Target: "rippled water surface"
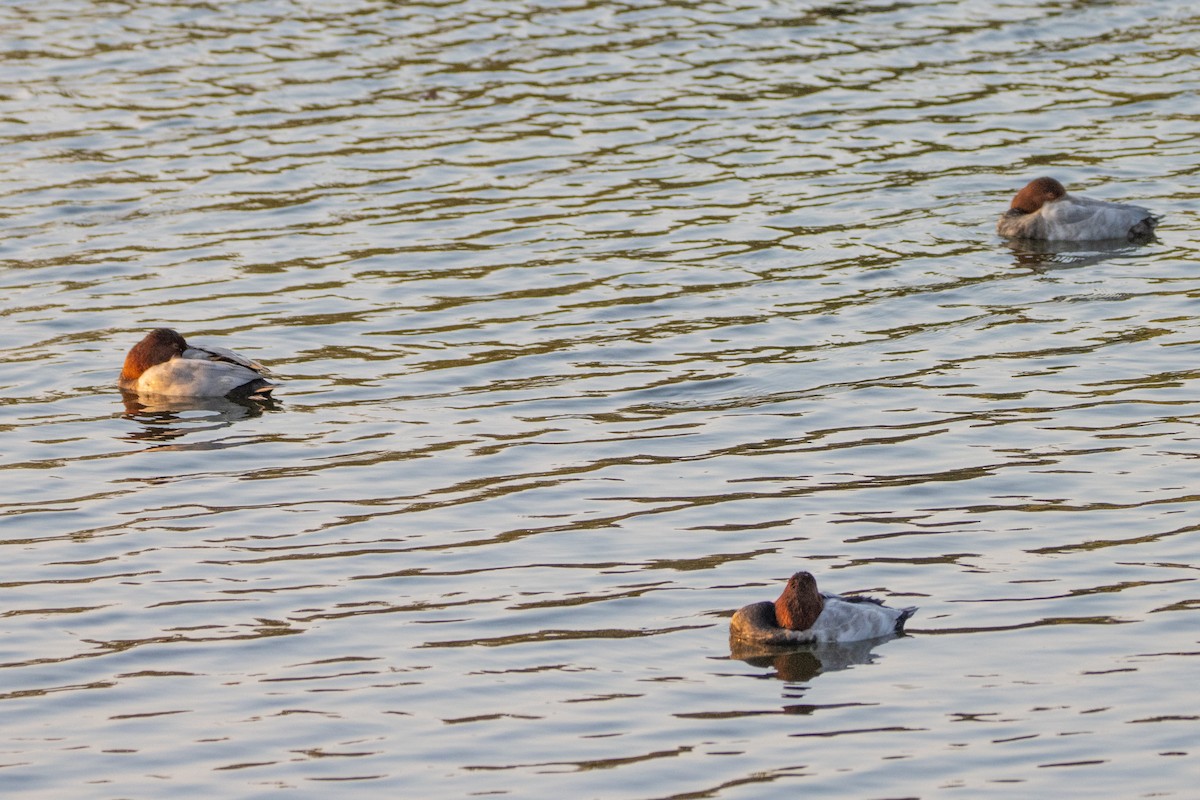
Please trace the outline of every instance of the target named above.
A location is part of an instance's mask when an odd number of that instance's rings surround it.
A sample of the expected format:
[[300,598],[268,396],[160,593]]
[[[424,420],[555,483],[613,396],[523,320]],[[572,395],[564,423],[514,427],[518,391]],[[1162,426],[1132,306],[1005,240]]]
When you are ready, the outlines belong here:
[[[1200,532],[1200,234],[1200,73],[1195,54],[1200,12],[1181,2],[561,2],[102,3],[50,0],[0,5],[0,480],[0,719],[0,782],[9,796],[59,798],[322,796],[580,798],[921,797],[1191,797],[1199,778]],[[730,651],[728,616],[808,568],[824,588],[921,606],[907,637],[766,656]],[[278,408],[249,408],[224,401],[126,406],[114,383],[126,349],[160,324],[266,361],[283,381]],[[1096,197],[1137,201],[1164,215],[1156,242],[1136,247],[1029,248],[997,239],[994,221],[1019,186],[1043,173]]]

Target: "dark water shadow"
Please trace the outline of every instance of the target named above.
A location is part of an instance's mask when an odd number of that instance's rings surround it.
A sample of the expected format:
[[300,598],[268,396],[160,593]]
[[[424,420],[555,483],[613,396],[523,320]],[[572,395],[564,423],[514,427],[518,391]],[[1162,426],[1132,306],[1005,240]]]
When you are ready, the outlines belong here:
[[1133,254],[1147,245],[1157,242],[1155,238],[1146,241],[1132,242],[1121,240],[1078,242],[1062,242],[1031,240],[1007,240],[1003,243],[1013,252],[1015,266],[1037,272],[1066,268],[1094,266],[1109,260]]
[[[227,398],[169,398],[147,397],[122,391],[125,412],[121,415],[126,419],[139,423],[140,427],[122,436],[125,440],[163,444],[175,442],[182,437],[223,429],[240,421],[261,417],[264,412],[281,410],[281,405],[275,400],[235,400]],[[188,444],[189,449],[218,449],[226,445],[214,442]]]
[[853,666],[871,664],[876,660],[875,648],[901,636],[895,635],[853,642],[785,647],[770,646],[730,640],[731,659],[741,660],[754,667],[775,669],[774,677],[787,682],[806,682],[821,674],[848,669]]

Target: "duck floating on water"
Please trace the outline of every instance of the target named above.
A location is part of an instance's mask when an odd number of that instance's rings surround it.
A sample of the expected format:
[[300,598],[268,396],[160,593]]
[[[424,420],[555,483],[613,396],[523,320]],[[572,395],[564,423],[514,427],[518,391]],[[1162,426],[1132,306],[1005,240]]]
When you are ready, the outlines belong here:
[[1052,178],[1042,177],[1032,181],[1015,196],[1008,211],[999,218],[996,230],[1004,237],[1054,241],[1087,241],[1120,240],[1141,243],[1152,238],[1159,218],[1143,207],[1105,201],[1069,194],[1060,182]]
[[236,400],[268,400],[276,385],[265,378],[267,371],[262,365],[231,350],[214,346],[197,347],[188,344],[178,332],[167,328],[158,328],[149,333],[128,352],[119,380],[119,387],[125,391],[145,395],[168,397],[225,397]]
[[902,632],[906,621],[916,612],[917,607],[891,608],[875,598],[840,595],[819,591],[814,577],[808,571],[800,571],[791,577],[779,598],[774,603],[765,601],[750,604],[737,611],[731,620],[730,631],[732,639],[767,645],[816,644],[857,641],[888,636]]

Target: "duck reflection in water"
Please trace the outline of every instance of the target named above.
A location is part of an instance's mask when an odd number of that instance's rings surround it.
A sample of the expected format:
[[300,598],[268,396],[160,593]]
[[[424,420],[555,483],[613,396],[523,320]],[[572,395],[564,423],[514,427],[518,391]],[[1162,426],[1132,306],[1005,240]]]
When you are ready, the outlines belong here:
[[[187,436],[192,436],[225,428],[236,422],[261,416],[264,412],[279,409],[279,404],[272,400],[236,400],[225,398],[183,398],[143,397],[123,391],[124,418],[140,423],[140,427],[124,435],[124,439],[165,444]],[[220,449],[234,444],[209,441],[172,445],[170,449]]]
[[730,645],[732,657],[759,666],[774,665],[783,679],[798,680],[810,678],[820,672],[843,669],[854,664],[871,663],[873,647],[903,633],[905,622],[917,611],[916,607],[892,608],[873,598],[840,595],[819,591],[811,573],[804,571],[793,574],[777,601],[752,603],[738,610],[730,622]]
[[1139,248],[1124,242],[1069,242],[1014,239],[1006,241],[1004,245],[1013,252],[1013,265],[1037,273],[1047,273],[1053,271],[1094,266],[1110,260],[1130,255]]
[[894,635],[875,639],[852,642],[812,645],[768,646],[751,644],[730,638],[731,658],[742,661],[754,667],[775,669],[775,678],[792,683],[803,683],[811,680],[819,674],[843,670],[853,666],[873,663],[876,658],[875,649],[883,643],[898,637]]

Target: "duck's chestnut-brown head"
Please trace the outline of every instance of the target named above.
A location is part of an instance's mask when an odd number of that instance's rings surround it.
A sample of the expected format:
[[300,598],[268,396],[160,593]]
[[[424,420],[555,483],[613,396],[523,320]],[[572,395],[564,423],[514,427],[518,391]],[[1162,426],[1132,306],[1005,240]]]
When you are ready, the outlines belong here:
[[1044,203],[1058,200],[1067,195],[1065,187],[1052,177],[1041,177],[1032,181],[1016,194],[1011,204],[1010,213],[1014,211],[1023,214],[1030,214],[1039,210]]
[[824,601],[820,594],[814,577],[806,570],[794,574],[789,580],[781,595],[774,603],[777,623],[781,627],[793,630],[806,630],[812,627],[824,608]]
[[182,354],[188,348],[185,339],[176,331],[165,328],[159,328],[150,332],[130,350],[126,357],[120,378],[122,383],[129,383],[135,381],[148,369]]

